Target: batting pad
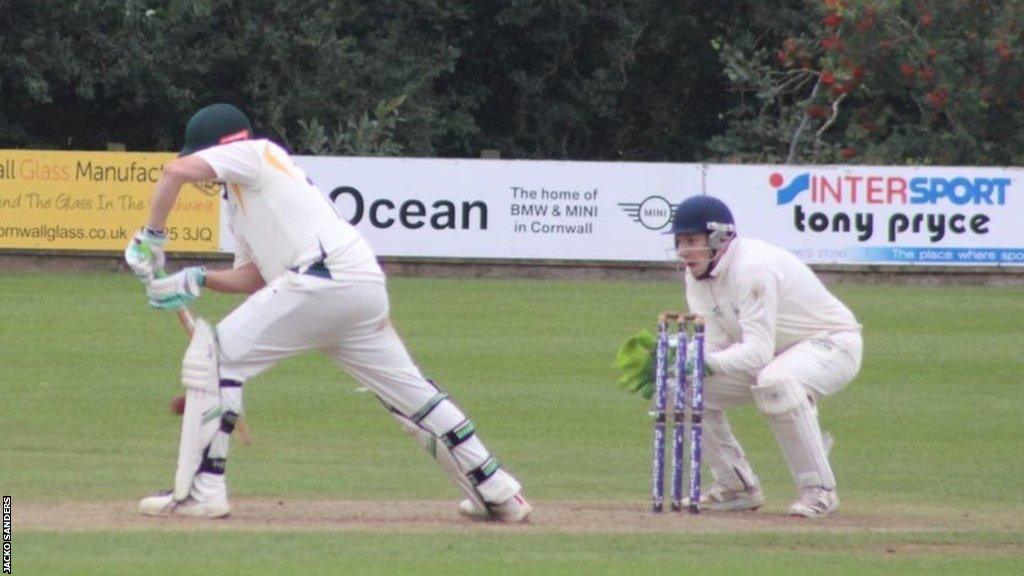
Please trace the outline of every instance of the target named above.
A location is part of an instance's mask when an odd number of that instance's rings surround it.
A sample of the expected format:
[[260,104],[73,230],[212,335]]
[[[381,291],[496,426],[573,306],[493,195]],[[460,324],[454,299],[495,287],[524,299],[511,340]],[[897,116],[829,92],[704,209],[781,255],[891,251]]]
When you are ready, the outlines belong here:
[[787,382],[776,381],[754,387],[752,391],[757,406],[766,417],[779,445],[796,484],[800,488],[817,487],[835,489],[835,478],[827,457],[819,424],[815,412],[801,387]]
[[192,338],[184,356],[182,364],[182,385],[187,388],[201,390],[211,393],[219,393],[218,354],[216,336],[211,326],[203,318],[196,318]]
[[[458,407],[448,399],[446,394],[439,392],[411,418],[396,414],[405,429],[418,439],[435,458],[459,489],[478,505],[486,503],[495,504],[504,502],[519,492],[521,487],[517,480],[500,468],[500,462],[492,456],[477,436],[472,423]],[[416,433],[411,426],[422,431]]]
[[388,410],[407,433],[415,439],[433,459],[437,461],[445,474],[462,493],[481,509],[485,509],[486,505],[476,487],[462,471],[445,442],[439,441],[437,437],[429,431],[419,426],[393,409]]
[[186,401],[183,415],[177,468],[175,476],[174,499],[178,501],[184,501],[189,495],[193,480],[201,465],[206,447],[210,444],[219,430],[222,411],[219,392],[213,393],[186,387]]

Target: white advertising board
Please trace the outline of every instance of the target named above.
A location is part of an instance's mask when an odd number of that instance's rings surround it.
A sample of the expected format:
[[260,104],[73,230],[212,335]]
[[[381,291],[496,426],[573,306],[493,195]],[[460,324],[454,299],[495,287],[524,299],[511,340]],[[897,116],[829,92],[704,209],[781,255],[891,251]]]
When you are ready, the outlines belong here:
[[665,261],[672,258],[670,239],[662,234],[670,224],[672,209],[684,191],[700,192],[701,165],[689,164],[621,163],[317,157],[299,157],[295,160],[332,200],[341,214],[360,230],[380,256],[641,261]]
[[[732,208],[740,234],[763,239],[791,250],[807,263],[834,264],[1024,266],[1024,169],[1009,168],[728,165],[327,157],[297,156],[296,161],[332,201],[343,217],[355,224],[381,256],[487,259],[663,262],[673,260],[671,237],[666,236],[675,204],[690,195],[705,193],[720,197]],[[230,234],[221,234],[223,252],[234,249]]]
[[792,251],[807,263],[828,263],[918,265],[1024,265],[1024,186],[1019,169],[938,167],[739,166],[709,165],[706,169],[705,192],[723,199],[732,209],[740,234],[762,238]]

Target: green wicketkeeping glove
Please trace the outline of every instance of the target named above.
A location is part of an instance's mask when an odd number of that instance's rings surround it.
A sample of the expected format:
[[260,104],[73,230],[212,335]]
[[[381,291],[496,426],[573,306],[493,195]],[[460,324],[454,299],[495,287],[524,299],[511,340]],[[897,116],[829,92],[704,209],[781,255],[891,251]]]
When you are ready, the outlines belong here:
[[618,382],[619,386],[631,392],[638,392],[646,399],[651,399],[654,389],[654,369],[656,341],[654,335],[647,330],[642,330],[626,340],[618,350],[613,367],[622,370],[623,375]]

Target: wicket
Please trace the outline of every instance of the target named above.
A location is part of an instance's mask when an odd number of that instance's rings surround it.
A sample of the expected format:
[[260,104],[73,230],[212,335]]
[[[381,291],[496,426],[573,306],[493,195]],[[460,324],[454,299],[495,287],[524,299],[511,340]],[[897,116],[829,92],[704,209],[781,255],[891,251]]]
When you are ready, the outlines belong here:
[[671,510],[682,511],[682,490],[685,420],[687,392],[687,361],[689,330],[693,329],[694,354],[693,373],[689,388],[690,400],[690,430],[688,510],[691,514],[698,514],[701,491],[701,473],[702,429],[704,366],[704,322],[699,316],[666,311],[659,316],[656,345],[654,405],[654,449],[652,463],[652,509],[656,514],[663,511],[664,485],[666,414],[668,396],[669,366],[672,345],[669,334],[669,326],[673,321],[676,325],[675,385],[672,406],[673,437],[672,450]]

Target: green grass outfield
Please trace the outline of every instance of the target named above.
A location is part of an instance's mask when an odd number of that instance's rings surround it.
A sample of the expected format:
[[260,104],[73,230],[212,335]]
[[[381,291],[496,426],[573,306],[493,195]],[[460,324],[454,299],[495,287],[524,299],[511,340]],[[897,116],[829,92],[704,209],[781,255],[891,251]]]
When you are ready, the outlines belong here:
[[[769,502],[757,515],[652,518],[647,511],[651,433],[646,404],[614,386],[613,352],[626,335],[652,324],[659,310],[680,307],[680,287],[672,283],[583,282],[396,278],[390,281],[394,321],[423,370],[445,387],[476,422],[482,438],[523,482],[538,511],[532,526],[508,527],[462,523],[453,512],[458,493],[367,393],[325,359],[313,356],[292,359],[246,384],[246,410],[256,444],[232,447],[228,470],[237,515],[224,522],[144,520],[133,513],[138,498],[171,484],[179,421],[167,412],[167,401],[179,392],[178,372],[185,341],[173,315],[148,309],[140,285],[128,275],[93,273],[6,273],[0,280],[0,492],[14,497],[13,574],[652,574],[667,570],[732,574],[1004,574],[1024,572],[1024,441],[1024,290],[1019,288],[911,287],[840,285],[834,288],[865,324],[865,359],[860,377],[822,406],[822,423],[837,438],[832,457],[843,502],[839,515],[814,524],[784,517],[793,489],[778,450],[760,416],[750,407],[734,410],[732,424],[762,480]],[[261,507],[279,501],[286,510],[294,503],[340,502],[307,524],[297,517],[282,523],[260,521]],[[218,320],[239,300],[207,293],[194,310]],[[421,502],[441,518],[435,525],[403,509]],[[358,508],[358,518],[345,516],[347,502]]]

